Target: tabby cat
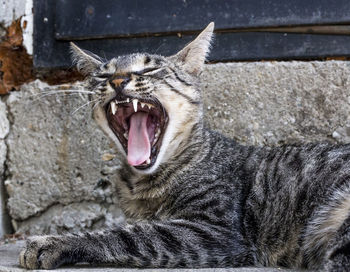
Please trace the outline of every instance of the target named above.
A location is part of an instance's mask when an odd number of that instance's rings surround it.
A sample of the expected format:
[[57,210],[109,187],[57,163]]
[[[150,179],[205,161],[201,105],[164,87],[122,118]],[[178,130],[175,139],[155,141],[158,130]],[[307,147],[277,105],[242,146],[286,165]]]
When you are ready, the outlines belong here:
[[196,39],[175,55],[168,57],[140,53],[122,56],[104,62],[94,54],[88,53],[72,43],[71,47],[74,61],[81,72],[86,75],[89,88],[97,102],[93,110],[94,118],[101,128],[114,142],[124,157],[117,185],[120,204],[128,220],[123,224],[112,229],[60,236],[38,236],[30,238],[20,255],[20,266],[30,269],[52,269],[64,264],[83,262],[129,267],[160,268],[185,267],[190,268],[256,266],[278,266],[350,272],[350,145],[310,144],[303,146],[261,147],[243,146],[230,139],[208,129],[204,126],[199,78],[212,38],[214,23],[210,23]]

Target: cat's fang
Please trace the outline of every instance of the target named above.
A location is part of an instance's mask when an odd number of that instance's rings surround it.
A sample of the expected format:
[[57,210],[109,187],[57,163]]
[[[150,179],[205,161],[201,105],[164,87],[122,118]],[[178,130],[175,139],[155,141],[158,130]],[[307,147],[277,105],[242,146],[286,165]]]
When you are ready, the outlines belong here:
[[153,145],[157,143],[159,137],[161,132],[160,128],[158,128],[155,134],[153,142]]
[[128,131],[126,131],[123,135],[127,140],[128,138]]
[[117,110],[117,106],[115,102],[111,102],[111,107],[112,113],[114,116]]
[[160,136],[161,131],[159,127],[158,128],[156,132],[155,137],[158,138],[159,134]]
[[135,99],[132,101],[133,105],[134,111],[137,112],[138,103],[138,99]]
[[146,164],[150,164],[151,160],[150,162],[150,158],[149,157],[146,161]]

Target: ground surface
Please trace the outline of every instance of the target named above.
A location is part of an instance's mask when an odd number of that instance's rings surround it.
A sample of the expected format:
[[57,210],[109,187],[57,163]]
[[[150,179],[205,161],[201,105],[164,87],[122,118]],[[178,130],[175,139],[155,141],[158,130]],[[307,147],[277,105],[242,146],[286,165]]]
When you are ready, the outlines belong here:
[[[24,245],[24,241],[18,241],[5,244],[0,244],[0,272],[13,272],[26,271],[19,267],[18,262],[18,257],[20,250]],[[55,270],[56,271],[77,271],[82,272],[86,271],[93,272],[91,271],[102,272],[129,272],[133,271],[137,272],[148,271],[155,271],[154,269],[128,269],[105,267],[92,267],[88,265],[75,265],[77,266],[66,267]],[[277,268],[233,268],[229,269],[195,269],[196,272],[204,272],[208,271],[219,272],[258,272],[288,272],[297,272],[294,270],[288,270]],[[182,271],[180,272],[194,271],[194,269],[157,269],[156,271],[164,272],[173,272]]]

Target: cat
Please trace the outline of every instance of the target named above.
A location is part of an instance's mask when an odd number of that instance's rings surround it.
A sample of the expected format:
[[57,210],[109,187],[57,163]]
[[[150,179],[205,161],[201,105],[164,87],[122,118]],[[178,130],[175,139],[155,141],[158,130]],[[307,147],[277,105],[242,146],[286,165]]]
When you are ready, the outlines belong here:
[[83,262],[95,264],[110,264],[125,267],[160,268],[192,268],[258,266],[277,266],[335,271],[350,271],[350,145],[312,144],[297,146],[265,147],[245,146],[208,129],[204,123],[199,79],[213,36],[214,23],[210,23],[195,39],[176,54],[169,57],[140,53],[116,57],[107,62],[71,43],[73,59],[79,71],[86,76],[89,90],[95,92],[92,98],[97,101],[93,109],[94,119],[123,155],[123,165],[116,183],[120,204],[127,218],[126,222],[111,229],[76,234],[30,237],[20,255],[20,266],[30,269],[52,269],[64,264]]

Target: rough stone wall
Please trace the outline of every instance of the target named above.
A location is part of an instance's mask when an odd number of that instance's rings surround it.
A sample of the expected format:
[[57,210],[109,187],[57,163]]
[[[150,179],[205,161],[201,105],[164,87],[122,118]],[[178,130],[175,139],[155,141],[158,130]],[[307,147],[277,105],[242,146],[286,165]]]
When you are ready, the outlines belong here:
[[[122,221],[123,217],[118,207],[118,200],[113,193],[115,177],[114,172],[120,166],[116,152],[91,118],[90,107],[87,105],[77,110],[82,105],[88,102],[86,97],[69,93],[64,94],[61,90],[83,89],[81,83],[69,85],[50,86],[38,80],[23,86],[19,92],[14,92],[2,98],[6,103],[10,125],[10,132],[6,138],[7,152],[5,185],[9,196],[7,205],[15,231],[33,234],[58,233],[88,229],[96,229]],[[342,61],[329,61],[325,62],[282,62],[236,63],[207,65],[202,76],[202,83],[205,117],[211,128],[218,130],[244,144],[271,145],[317,141],[350,142],[350,96],[350,63]],[[0,103],[0,110],[5,114],[7,109]]]
[[[108,141],[99,130],[91,118],[90,107],[87,105],[79,110],[79,107],[87,103],[87,99],[68,92],[74,90],[81,89],[80,84],[50,87],[46,84],[38,81],[22,86],[19,92],[11,93],[7,100],[7,105],[10,113],[11,131],[7,139],[8,151],[7,165],[9,178],[4,182],[9,196],[8,203],[9,213],[13,219],[15,229],[23,233],[60,233],[69,229],[80,230],[87,228],[97,228],[102,224],[110,224],[109,220],[113,217],[119,218],[121,214],[119,209],[114,208],[117,201],[113,193],[113,185],[111,181],[115,179],[114,172],[119,165],[115,156],[115,152],[110,146]],[[66,95],[62,95],[62,91],[69,89]]]
[[[33,18],[31,8],[33,3],[32,0],[7,0],[0,2],[0,93],[3,94],[24,82],[22,80],[27,74],[23,68],[28,66],[28,61],[30,58],[26,53],[22,43],[23,38],[22,33],[25,37],[27,49],[31,51],[32,47],[32,20]],[[7,148],[4,139],[7,135],[9,131],[9,123],[7,117],[7,112],[6,105],[0,100],[0,238],[5,234],[11,232],[10,220],[6,209],[6,199],[7,195],[5,189],[3,180],[5,168],[4,165],[7,153]],[[22,26],[25,31],[22,32]]]
[[6,208],[6,202],[5,200],[6,196],[3,177],[4,177],[6,156],[7,156],[7,147],[5,141],[6,136],[8,135],[10,126],[7,116],[7,111],[6,104],[0,100],[0,238],[6,233],[10,232],[11,229],[9,219]]
[[309,62],[294,61],[290,62],[258,62],[209,65],[203,75],[203,87],[206,116],[208,122],[212,128],[221,131],[225,134],[234,138],[243,143],[259,145],[274,145],[279,144],[327,141],[350,142],[350,62],[343,61]]

